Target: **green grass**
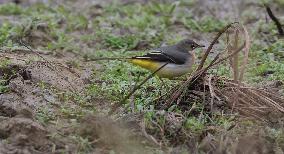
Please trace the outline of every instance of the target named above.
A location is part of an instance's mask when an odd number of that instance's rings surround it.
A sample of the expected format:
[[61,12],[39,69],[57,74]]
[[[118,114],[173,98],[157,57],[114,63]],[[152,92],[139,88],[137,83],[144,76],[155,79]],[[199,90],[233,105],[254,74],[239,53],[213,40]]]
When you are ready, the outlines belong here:
[[[4,75],[0,77],[0,94],[3,93],[8,92],[9,88],[7,84],[6,86],[7,82],[7,79],[10,77],[6,74],[5,73],[6,72],[1,72],[5,74],[2,74]],[[9,64],[11,64],[11,61],[8,59],[6,59],[2,58],[0,62],[0,70],[2,70],[6,69]]]
[[[103,70],[99,72],[94,72],[95,79],[99,83],[95,83],[89,86],[88,91],[90,95],[94,97],[98,97],[102,95],[106,98],[111,100],[118,101],[122,100],[124,96],[128,94],[135,84],[139,83],[146,77],[152,73],[142,68],[133,65],[124,61],[102,61],[101,63],[103,66]],[[146,104],[150,105],[155,98],[159,97],[160,93],[164,93],[168,91],[170,87],[176,83],[169,80],[165,79],[164,80],[166,87],[161,90],[162,83],[159,79],[155,77],[151,79],[138,90],[135,95],[135,102],[137,110],[141,109],[141,105],[144,109],[148,108]],[[116,57],[120,55],[119,53],[115,52],[106,51],[96,52],[97,57]],[[139,53],[127,52],[122,53],[125,57],[129,57],[133,55]],[[151,92],[148,91],[151,89]]]
[[187,129],[189,129],[191,133],[196,134],[201,134],[203,131],[205,127],[205,123],[207,123],[203,120],[198,119],[195,117],[189,117],[186,121],[184,127]]
[[24,9],[20,6],[13,3],[5,3],[7,4],[2,4],[0,7],[0,14],[5,15],[19,15],[24,13],[25,11],[25,9]]
[[[148,47],[152,48],[158,47],[162,44],[173,44],[186,37],[192,37],[185,33],[201,36],[208,39],[210,34],[215,34],[220,28],[225,26],[230,20],[225,21],[211,16],[198,17],[192,12],[187,12],[183,9],[193,7],[197,4],[196,0],[171,3],[158,3],[152,2],[145,4],[138,4],[124,5],[114,2],[101,8],[89,8],[79,11],[64,5],[37,4],[25,7],[9,3],[0,6],[0,15],[7,17],[12,16],[18,19],[16,23],[8,19],[3,20],[0,29],[0,43],[3,48],[21,46],[17,41],[22,38],[30,45],[37,49],[50,51],[64,55],[67,52],[75,53],[78,57],[84,56],[88,58],[93,57],[128,57],[145,54]],[[59,118],[78,120],[88,113],[98,113],[96,98],[108,102],[115,103],[120,101],[128,94],[135,84],[139,83],[151,73],[146,70],[125,61],[114,60],[93,62],[100,65],[100,69],[94,69],[91,82],[84,90],[85,93],[56,92],[62,103],[56,113],[51,113],[48,106],[37,111],[37,120],[44,124],[52,122]],[[250,84],[275,80],[284,81],[284,42],[275,35],[277,31],[273,22],[267,23],[263,20],[259,20],[255,28],[250,31],[252,43],[249,62],[244,80]],[[158,111],[155,108],[156,99],[167,92],[181,81],[164,80],[164,82],[155,77],[147,81],[126,103],[134,102],[134,112],[145,112],[144,118],[148,130],[161,131],[153,122],[164,128],[168,123],[167,114],[181,114],[185,112],[176,104],[172,105],[169,109]],[[209,126],[220,126],[221,130],[226,130],[232,126],[234,115],[223,115],[219,113],[205,113],[203,102],[191,102],[187,105],[194,105],[196,114],[190,114],[185,116],[180,126],[191,135],[200,137],[205,134]],[[225,63],[209,71],[209,72],[217,75],[231,77],[229,65]],[[267,135],[278,143],[283,145],[283,131],[269,127]],[[92,147],[90,141],[77,135],[73,136],[82,151],[89,151]],[[9,90],[4,79],[0,81],[0,93],[4,93]],[[81,62],[75,58],[67,63],[80,70]],[[9,61],[0,61],[0,69],[7,66]],[[40,89],[49,89],[44,83],[39,83]],[[146,42],[145,47],[135,48],[142,42]],[[224,42],[220,41],[219,46],[224,46]],[[268,40],[263,40],[264,36],[268,37]],[[272,36],[267,36],[268,31]],[[92,17],[91,13],[97,14]],[[277,2],[282,5],[281,0]],[[170,138],[172,134],[166,137]]]
[[221,28],[219,27],[224,27],[228,22],[221,21],[212,17],[205,17],[199,20],[196,20],[190,17],[191,18],[182,18],[182,21],[186,27],[193,31],[202,32],[215,32],[219,30]]
[[9,37],[12,32],[12,26],[9,22],[6,22],[2,23],[2,24],[0,28],[0,42],[1,46],[10,44],[10,42]]
[[0,94],[3,93],[7,92],[8,91],[8,87],[9,86],[5,85],[6,80],[0,80]]
[[[282,63],[281,62],[283,58],[282,50],[284,49],[283,42],[281,39],[269,45],[262,45],[256,44],[251,48],[253,49],[250,54],[250,63],[248,67],[247,80],[251,82],[256,83],[262,81],[266,81],[277,80],[284,81],[283,75],[284,71],[284,64]],[[254,47],[254,46],[258,46],[259,47]]]
[[137,45],[138,41],[137,38],[135,36],[131,35],[120,36],[108,35],[109,36],[104,36],[104,40],[103,40],[106,47],[110,47],[108,48],[113,49],[130,50],[132,49]]

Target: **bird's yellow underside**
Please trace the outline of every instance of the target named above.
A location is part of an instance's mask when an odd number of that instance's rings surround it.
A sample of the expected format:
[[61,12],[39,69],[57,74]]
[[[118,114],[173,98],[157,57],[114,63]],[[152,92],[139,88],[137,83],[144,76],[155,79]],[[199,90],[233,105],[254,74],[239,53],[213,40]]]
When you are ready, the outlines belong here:
[[[185,65],[181,65],[169,64],[167,65],[157,72],[156,71],[156,75],[162,78],[172,78],[180,76],[190,71],[190,66]],[[154,72],[164,65],[166,63],[151,61],[153,60],[139,59],[133,59],[129,61],[132,62],[130,63],[137,65],[141,67],[149,70],[153,72]]]
[[157,62],[151,61],[153,60],[149,60],[141,59],[143,60],[139,59],[133,59],[129,61],[134,64],[149,70],[151,71],[155,71],[161,67],[161,64]]

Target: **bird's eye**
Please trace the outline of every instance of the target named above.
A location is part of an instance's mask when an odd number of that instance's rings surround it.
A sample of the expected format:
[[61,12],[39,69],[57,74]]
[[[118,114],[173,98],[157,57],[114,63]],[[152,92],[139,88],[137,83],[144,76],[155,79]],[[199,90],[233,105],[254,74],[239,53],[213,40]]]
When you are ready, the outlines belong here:
[[195,47],[194,43],[193,45],[192,43],[191,48],[194,49]]

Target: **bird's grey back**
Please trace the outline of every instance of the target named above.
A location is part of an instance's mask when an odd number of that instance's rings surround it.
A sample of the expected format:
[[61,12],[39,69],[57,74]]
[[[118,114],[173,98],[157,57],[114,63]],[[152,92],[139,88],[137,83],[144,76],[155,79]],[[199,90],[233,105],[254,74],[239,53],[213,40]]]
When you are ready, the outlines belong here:
[[179,64],[183,64],[187,61],[190,56],[190,53],[184,49],[177,47],[179,46],[174,45],[172,46],[166,46],[158,48],[157,48],[154,50],[160,51],[164,54],[168,56],[174,61]]

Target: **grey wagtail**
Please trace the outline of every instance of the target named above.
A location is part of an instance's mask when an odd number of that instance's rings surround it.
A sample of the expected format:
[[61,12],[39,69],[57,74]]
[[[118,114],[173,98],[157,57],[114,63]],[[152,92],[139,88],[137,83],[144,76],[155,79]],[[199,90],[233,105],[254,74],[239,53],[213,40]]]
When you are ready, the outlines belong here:
[[159,77],[162,78],[172,78],[181,76],[191,71],[192,66],[195,62],[195,58],[194,49],[202,47],[204,47],[204,45],[200,45],[194,42],[193,40],[189,39],[185,39],[181,41],[174,45],[161,47],[154,50],[142,56],[137,56],[130,58],[129,62],[130,62],[141,67],[149,70],[153,72],[157,71],[161,66],[166,65],[155,74]]

